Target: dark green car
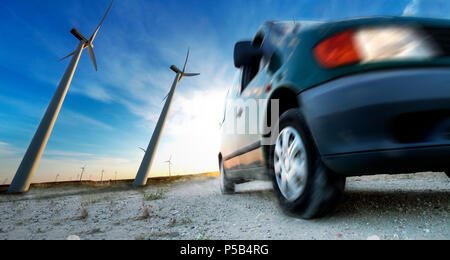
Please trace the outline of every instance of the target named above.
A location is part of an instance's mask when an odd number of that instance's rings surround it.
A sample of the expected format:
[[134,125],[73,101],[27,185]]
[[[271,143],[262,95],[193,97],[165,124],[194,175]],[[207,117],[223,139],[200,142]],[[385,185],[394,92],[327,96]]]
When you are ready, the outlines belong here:
[[284,209],[303,218],[313,218],[323,216],[333,210],[343,193],[347,176],[406,173],[429,171],[449,172],[450,166],[450,21],[446,20],[400,17],[372,17],[333,22],[268,22],[263,25],[252,41],[243,41],[236,44],[234,56],[235,65],[239,71],[228,94],[222,126],[222,143],[219,155],[222,191],[228,194],[234,192],[235,184],[260,179],[273,179],[275,191]]

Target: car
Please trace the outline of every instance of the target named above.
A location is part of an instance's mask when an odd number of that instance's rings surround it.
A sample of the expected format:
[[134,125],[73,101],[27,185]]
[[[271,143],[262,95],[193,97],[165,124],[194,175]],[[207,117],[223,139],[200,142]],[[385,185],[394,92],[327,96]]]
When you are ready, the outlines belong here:
[[381,174],[415,173],[427,171],[450,172],[450,20],[440,19],[405,17],[366,17],[330,22],[314,22],[270,21],[263,24],[253,39],[236,43],[234,50],[234,62],[237,72],[228,92],[221,127],[221,144],[218,156],[220,171],[220,186],[223,194],[234,194],[236,184],[257,180],[271,180],[282,209],[286,212],[305,219],[322,217],[331,213],[341,201],[347,177]]

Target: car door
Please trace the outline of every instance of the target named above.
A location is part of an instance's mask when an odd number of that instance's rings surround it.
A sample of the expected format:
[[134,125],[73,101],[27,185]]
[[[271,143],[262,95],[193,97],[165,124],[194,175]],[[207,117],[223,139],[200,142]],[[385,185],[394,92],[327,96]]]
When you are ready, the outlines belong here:
[[238,110],[237,117],[237,129],[236,144],[239,157],[239,170],[245,175],[258,178],[256,175],[261,174],[261,168],[263,168],[263,156],[261,142],[261,135],[259,127],[260,115],[263,112],[260,106],[260,97],[263,95],[264,91],[270,80],[267,76],[265,67],[260,68],[259,64],[257,64],[258,68],[255,76],[250,79],[245,79],[245,67],[242,77],[241,90],[239,93],[239,101],[236,106]]
[[235,75],[232,86],[228,92],[225,102],[224,107],[224,111],[223,120],[221,124],[221,146],[220,150],[223,157],[224,167],[227,173],[231,175],[239,169],[239,158],[236,154],[237,148],[236,117],[237,109],[235,105],[236,98],[239,98],[239,94],[241,89],[241,70],[238,70]]

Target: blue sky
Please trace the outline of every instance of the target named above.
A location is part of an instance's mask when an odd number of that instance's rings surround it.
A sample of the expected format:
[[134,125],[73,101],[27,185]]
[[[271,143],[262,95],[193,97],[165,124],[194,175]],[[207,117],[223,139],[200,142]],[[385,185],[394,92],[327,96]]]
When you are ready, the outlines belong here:
[[[249,0],[206,0],[202,1],[164,0],[116,0],[112,9],[94,43],[99,69],[96,73],[85,51],[82,56],[72,84],[40,164],[34,178],[35,182],[53,180],[57,173],[61,181],[75,178],[83,165],[88,164],[86,177],[99,178],[102,169],[106,169],[106,178],[113,178],[115,170],[123,178],[134,178],[143,154],[137,147],[146,147],[162,107],[162,100],[168,91],[175,75],[168,69],[171,64],[182,66],[187,48],[191,47],[191,58],[188,70],[203,73],[199,78],[185,78],[179,86],[151,176],[167,174],[167,166],[163,162],[173,155],[175,173],[192,173],[217,170],[218,128],[225,93],[234,73],[232,54],[234,43],[242,38],[251,38],[263,22],[269,20],[325,20],[374,15],[411,15],[433,17],[446,17],[450,12],[450,2],[445,0],[398,0],[394,1],[322,0]],[[110,0],[2,0],[0,34],[3,38],[0,42],[0,183],[11,180],[69,61],[58,63],[58,59],[73,51],[78,42],[68,31],[75,26],[87,37],[93,32]]]

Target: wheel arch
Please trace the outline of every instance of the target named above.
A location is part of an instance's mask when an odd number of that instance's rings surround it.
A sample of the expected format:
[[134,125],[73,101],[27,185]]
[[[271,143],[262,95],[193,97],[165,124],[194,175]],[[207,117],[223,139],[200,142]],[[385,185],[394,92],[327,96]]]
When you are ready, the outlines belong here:
[[[280,118],[282,114],[291,109],[296,108],[300,108],[300,103],[297,97],[297,93],[294,86],[284,85],[285,86],[280,86],[275,89],[269,96],[265,112],[265,118],[268,125],[272,125],[271,119],[271,115],[269,111],[271,111],[271,101],[278,99],[279,101],[279,113],[278,117]],[[267,146],[263,146],[263,152],[266,166],[269,168],[270,146],[265,145]]]
[[[300,104],[297,98],[297,94],[293,86],[292,86],[286,85],[288,86],[281,86],[276,88],[270,96],[268,100],[272,100],[276,99],[280,100],[280,105],[279,116],[280,116],[285,112],[290,109],[295,108],[300,108]],[[270,103],[269,101],[268,106],[266,112],[266,116],[269,121],[267,122],[270,122],[270,117],[267,112],[270,111]]]

